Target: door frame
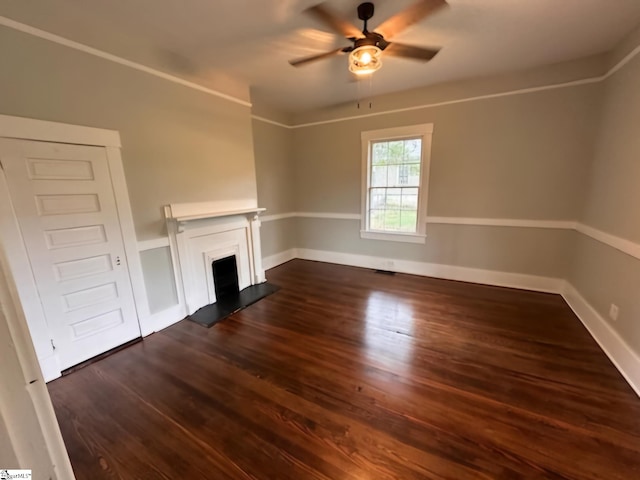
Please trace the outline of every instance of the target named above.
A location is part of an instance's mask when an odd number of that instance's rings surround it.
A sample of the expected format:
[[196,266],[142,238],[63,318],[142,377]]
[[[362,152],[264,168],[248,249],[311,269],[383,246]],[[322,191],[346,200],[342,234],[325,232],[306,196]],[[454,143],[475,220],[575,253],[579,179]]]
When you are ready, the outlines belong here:
[[[0,115],[0,138],[98,146],[105,148],[124,245],[138,322],[143,336],[153,332],[142,267],[138,250],[133,219],[122,160],[120,135],[118,131],[4,115]],[[45,381],[49,381],[59,377],[61,372],[39,297],[27,252],[13,207],[4,170],[0,168],[0,242],[4,247],[13,279],[17,287],[13,300],[23,307],[34,346]]]

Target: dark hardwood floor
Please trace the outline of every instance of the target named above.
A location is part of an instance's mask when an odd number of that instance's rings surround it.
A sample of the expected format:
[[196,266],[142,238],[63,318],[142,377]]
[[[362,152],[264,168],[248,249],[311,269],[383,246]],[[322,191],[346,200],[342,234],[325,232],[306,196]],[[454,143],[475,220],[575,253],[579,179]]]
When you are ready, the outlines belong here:
[[77,479],[324,479],[328,480],[445,479],[640,479],[640,401],[559,296],[402,275],[389,276],[362,269],[296,260],[269,271],[268,279],[283,289],[209,329],[184,321],[48,385]]

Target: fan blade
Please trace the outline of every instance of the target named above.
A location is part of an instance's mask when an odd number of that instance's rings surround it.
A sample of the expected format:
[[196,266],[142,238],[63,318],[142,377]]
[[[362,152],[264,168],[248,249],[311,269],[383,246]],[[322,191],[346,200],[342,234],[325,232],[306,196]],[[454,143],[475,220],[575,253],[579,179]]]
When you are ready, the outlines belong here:
[[345,48],[341,48],[320,54],[309,56],[288,61],[293,66],[300,66],[312,62],[336,55],[345,52]]
[[389,42],[388,46],[384,49],[385,55],[388,55],[413,59],[423,61],[429,61],[441,50],[438,48],[431,49],[393,42]]
[[336,32],[348,38],[358,38],[362,36],[362,32],[356,27],[347,21],[338,17],[334,12],[321,4],[305,9],[304,11],[312,15]]
[[376,32],[381,34],[387,39],[391,38],[413,24],[423,19],[448,4],[445,0],[421,0],[416,3],[383,22],[380,26],[375,29]]

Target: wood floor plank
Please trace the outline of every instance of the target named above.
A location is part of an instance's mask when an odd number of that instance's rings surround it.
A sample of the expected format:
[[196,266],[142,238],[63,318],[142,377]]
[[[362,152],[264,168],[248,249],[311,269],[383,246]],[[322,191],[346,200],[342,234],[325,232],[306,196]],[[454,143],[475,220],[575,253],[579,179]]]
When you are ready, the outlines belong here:
[[[485,398],[469,399],[467,395],[458,391],[446,391],[440,388],[421,388],[412,381],[405,382],[402,377],[397,376],[378,388],[370,384],[355,395],[349,387],[345,389],[344,381],[349,379],[348,369],[339,377],[311,371],[303,362],[281,363],[275,360],[287,357],[279,355],[262,356],[263,348],[254,350],[240,343],[234,344],[225,343],[222,347],[228,349],[220,359],[235,364],[267,381],[272,381],[282,388],[323,407],[328,410],[340,412],[365,422],[375,418],[375,427],[410,445],[415,445],[432,435],[434,428],[441,437],[451,431],[457,432],[466,430],[464,438],[476,444],[484,445],[509,457],[523,456],[520,461],[540,464],[550,470],[554,468],[553,453],[563,447],[566,425],[554,425],[547,421],[538,424],[540,417],[525,414],[513,415],[515,409],[492,401],[488,406]],[[588,436],[576,436],[573,440],[577,448],[588,456],[587,462],[571,467],[575,469],[592,468],[588,463],[601,464],[602,445]],[[200,337],[185,338],[180,331],[180,337],[185,345],[196,345],[198,349],[203,348]],[[526,432],[539,438],[541,446],[532,444]],[[405,393],[399,401],[396,395],[389,395],[388,391]],[[492,426],[495,421],[501,422],[501,428],[497,430]],[[298,378],[304,378],[304,385],[299,384]],[[535,428],[530,427],[533,421]]]
[[249,478],[238,475],[242,472],[227,460],[221,462],[216,450],[204,448],[180,427],[154,410],[119,384],[104,376],[95,365],[73,373],[73,388],[52,388],[52,398],[59,417],[64,417],[66,421],[60,425],[69,428],[73,435],[64,438],[73,460],[73,465],[77,478],[156,479],[174,479],[176,471],[191,478],[217,478],[226,479]]
[[557,479],[590,480],[640,478],[640,401],[559,296],[404,275],[386,276],[364,269],[296,260],[268,272],[268,278],[282,289],[208,330],[185,320],[128,348],[48,385],[78,479],[137,478],[340,479]]

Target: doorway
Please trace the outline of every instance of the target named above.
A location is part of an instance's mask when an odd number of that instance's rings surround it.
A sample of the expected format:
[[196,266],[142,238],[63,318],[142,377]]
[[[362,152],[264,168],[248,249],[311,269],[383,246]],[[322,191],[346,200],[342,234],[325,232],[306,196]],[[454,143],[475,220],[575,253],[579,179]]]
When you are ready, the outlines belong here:
[[[114,163],[120,163],[119,149],[103,145],[106,131],[31,120],[28,138],[6,138],[4,127],[8,116],[0,119],[0,154],[2,169],[0,199],[5,204],[0,213],[2,228],[0,238],[10,255],[10,267],[17,285],[19,301],[23,305],[36,352],[46,381],[57,378],[63,370],[141,336],[140,315],[148,310],[144,285],[137,284],[133,279],[142,277],[127,194],[121,199],[121,189],[116,196],[118,178],[124,186],[123,171],[114,168]],[[56,125],[58,142],[41,140],[56,140],[42,130],[42,124]],[[77,142],[69,142],[69,137],[79,138]],[[88,136],[97,137],[92,141],[85,141]],[[17,125],[28,119],[17,119]]]

